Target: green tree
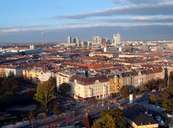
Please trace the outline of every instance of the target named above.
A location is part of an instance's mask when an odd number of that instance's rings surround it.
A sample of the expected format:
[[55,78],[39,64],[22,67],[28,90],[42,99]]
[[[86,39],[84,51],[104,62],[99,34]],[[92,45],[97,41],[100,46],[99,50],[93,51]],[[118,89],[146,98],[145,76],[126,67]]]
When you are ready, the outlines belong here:
[[128,97],[130,93],[136,93],[136,88],[132,86],[124,86],[120,89],[120,93],[122,97],[127,98]]
[[48,81],[41,83],[38,85],[37,84],[37,88],[35,96],[35,101],[36,99],[39,103],[40,101],[40,103],[46,111],[47,113],[48,111],[48,105],[54,98],[55,100],[55,88],[53,84],[52,86],[52,84],[48,79]]
[[52,87],[54,91],[55,95],[57,95],[57,85],[56,78],[54,77],[50,77],[48,81],[49,86],[53,86]]
[[109,112],[108,110],[109,116],[110,114],[113,119],[116,127],[119,128],[125,128],[126,126],[126,121],[125,120],[123,111],[119,109],[115,109],[113,110],[109,110]]
[[52,112],[57,115],[58,115],[62,112],[60,107],[59,106],[59,105],[54,104],[52,107]]
[[129,96],[129,88],[127,86],[123,86],[120,90],[121,97],[122,95],[125,99],[126,98]]
[[126,128],[127,126],[124,115],[123,111],[119,109],[115,109],[113,110],[103,111],[100,118],[94,122],[93,127],[95,128],[99,128],[99,126],[102,128],[103,125],[103,128],[107,127],[108,125],[108,128],[110,127],[110,128],[114,127],[112,128]]
[[10,77],[0,78],[0,100],[2,97],[6,97],[11,96],[15,94],[19,87],[19,81],[16,81],[18,80],[14,77],[12,76],[8,76]]
[[115,128],[115,124],[113,118],[108,114],[106,114],[100,118],[94,122],[94,123],[92,127],[93,128]]
[[65,84],[61,84],[59,87],[58,91],[61,96],[69,96],[70,95],[71,87],[69,84],[63,83]]
[[33,121],[34,117],[33,112],[29,112],[28,115],[29,123],[31,126],[31,128],[35,127],[34,126]]
[[170,80],[172,80],[173,82],[173,72],[170,72],[169,79]]
[[170,86],[169,84],[167,91],[169,95],[171,95],[172,98],[173,96],[173,84],[171,84]]
[[173,99],[163,99],[162,102],[162,107],[166,109],[167,112],[172,112],[173,110]]
[[[11,106],[15,104],[20,104],[23,99],[27,99],[29,98],[30,100],[29,94],[30,95],[33,95],[33,91],[31,91],[28,93],[29,95],[27,95],[19,93],[21,92],[27,88],[30,89],[34,89],[35,85],[36,84],[32,83],[33,82],[27,79],[21,78],[23,77],[18,77],[11,75],[7,77],[0,77],[0,109],[6,109],[6,107]],[[25,101],[21,103],[28,102],[25,100],[24,100]],[[25,96],[20,96],[23,95]]]
[[149,102],[152,104],[157,104],[157,103],[159,99],[159,97],[155,95],[150,95],[149,98]]
[[151,91],[154,89],[156,89],[156,81],[154,79],[149,81],[145,84],[146,89],[150,90]]
[[151,91],[155,89],[155,90],[159,90],[160,88],[164,88],[165,84],[164,80],[162,79],[155,79],[157,80],[153,79],[149,81],[144,85],[145,89],[150,90]]

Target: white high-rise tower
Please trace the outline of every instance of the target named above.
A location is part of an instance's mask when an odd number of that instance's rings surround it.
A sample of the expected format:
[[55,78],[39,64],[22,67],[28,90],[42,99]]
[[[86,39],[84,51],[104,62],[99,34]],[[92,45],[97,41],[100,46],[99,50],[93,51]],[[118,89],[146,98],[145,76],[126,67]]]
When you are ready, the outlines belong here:
[[72,42],[72,37],[70,36],[68,36],[67,41],[68,44],[71,44]]
[[118,47],[120,45],[121,41],[121,37],[119,33],[113,35],[112,45],[116,47]]
[[102,37],[98,36],[94,36],[92,42],[92,44],[99,45],[102,43]]
[[35,49],[35,46],[33,44],[28,47],[32,50]]

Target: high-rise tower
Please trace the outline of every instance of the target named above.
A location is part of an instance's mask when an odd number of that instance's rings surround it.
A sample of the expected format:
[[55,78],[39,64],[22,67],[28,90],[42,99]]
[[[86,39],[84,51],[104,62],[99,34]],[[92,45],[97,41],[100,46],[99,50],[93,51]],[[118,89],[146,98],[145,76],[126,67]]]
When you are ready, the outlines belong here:
[[121,41],[121,37],[119,33],[113,35],[112,45],[116,47],[118,47],[120,45]]

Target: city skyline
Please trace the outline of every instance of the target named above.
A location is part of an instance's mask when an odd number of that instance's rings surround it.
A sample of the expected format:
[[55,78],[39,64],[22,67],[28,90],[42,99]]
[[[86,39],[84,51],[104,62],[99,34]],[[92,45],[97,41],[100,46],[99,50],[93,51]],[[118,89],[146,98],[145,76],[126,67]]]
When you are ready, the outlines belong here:
[[151,0],[153,1],[145,0],[87,0],[89,1],[75,0],[71,1],[67,0],[63,0],[59,1],[53,0],[51,2],[47,0],[40,0],[36,1],[32,0],[28,1],[17,0],[13,1],[8,0],[1,2],[0,7],[2,11],[0,13],[1,17],[0,26],[0,42],[13,42],[44,41],[42,40],[51,41],[65,41],[68,35],[75,36],[79,36],[83,40],[87,40],[92,38],[92,36],[97,35],[103,36],[108,38],[112,38],[113,33],[119,32],[122,36],[124,40],[168,40],[172,39],[173,25],[173,0]]

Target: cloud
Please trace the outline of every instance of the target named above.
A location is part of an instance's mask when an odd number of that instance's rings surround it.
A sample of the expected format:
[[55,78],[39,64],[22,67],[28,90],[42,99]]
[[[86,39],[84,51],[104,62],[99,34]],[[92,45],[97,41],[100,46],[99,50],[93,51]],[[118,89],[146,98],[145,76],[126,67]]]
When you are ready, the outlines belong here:
[[113,8],[111,8],[103,10],[93,11],[95,12],[84,13],[73,15],[61,16],[57,16],[53,18],[64,19],[83,19],[97,17],[103,17],[114,16],[125,15],[123,16],[130,15],[173,15],[173,1],[172,1],[168,3],[167,2],[161,3],[152,4],[136,5],[130,5],[124,6]]
[[12,33],[25,32],[37,31],[42,32],[49,32],[59,30],[77,29],[81,28],[86,29],[84,28],[101,27],[120,27],[124,28],[127,27],[127,28],[131,27],[135,27],[152,26],[173,26],[173,15],[133,15],[131,16],[125,16],[127,17],[122,16],[106,17],[102,17],[79,21],[68,23],[61,24],[61,26],[53,25],[40,25],[22,26],[4,27],[0,27],[0,34]]
[[152,16],[138,16],[122,17],[117,17],[101,18],[91,19],[87,21],[94,22],[109,22],[107,23],[111,22],[114,23],[118,22],[127,23],[131,22],[134,23],[132,22],[137,23],[161,23],[165,24],[163,23],[168,22],[173,23],[173,15],[156,15]]
[[158,22],[149,23],[145,22],[109,22],[105,23],[90,23],[92,24],[88,23],[84,23],[80,24],[82,23],[76,24],[69,24],[62,26],[64,27],[59,29],[70,29],[85,28],[100,27],[139,27],[143,26],[141,27],[146,26],[173,26],[173,22],[164,22],[166,23]]
[[155,4],[155,5],[158,4],[172,3],[173,1],[173,0],[110,0],[115,4],[119,3],[124,4],[135,4],[139,5],[144,4],[144,5]]
[[83,28],[83,29],[87,28],[98,27],[128,27],[135,27],[154,26],[173,26],[173,16],[133,16],[135,17],[125,18],[121,18],[117,19],[117,18],[98,19],[94,19],[83,22],[67,23],[60,26],[38,25],[29,26],[25,26],[15,27],[17,26],[11,27],[0,27],[0,34],[16,33],[23,32],[32,32],[36,31],[43,32],[49,32],[59,30],[66,30]]
[[27,31],[39,31],[48,29],[50,27],[47,25],[32,25],[30,26],[19,26],[5,27],[0,27],[0,33],[4,33],[17,32],[21,32],[24,31],[22,32]]
[[130,2],[136,4],[155,4],[153,5],[160,4],[165,4],[172,3],[173,1],[173,0],[127,0]]

